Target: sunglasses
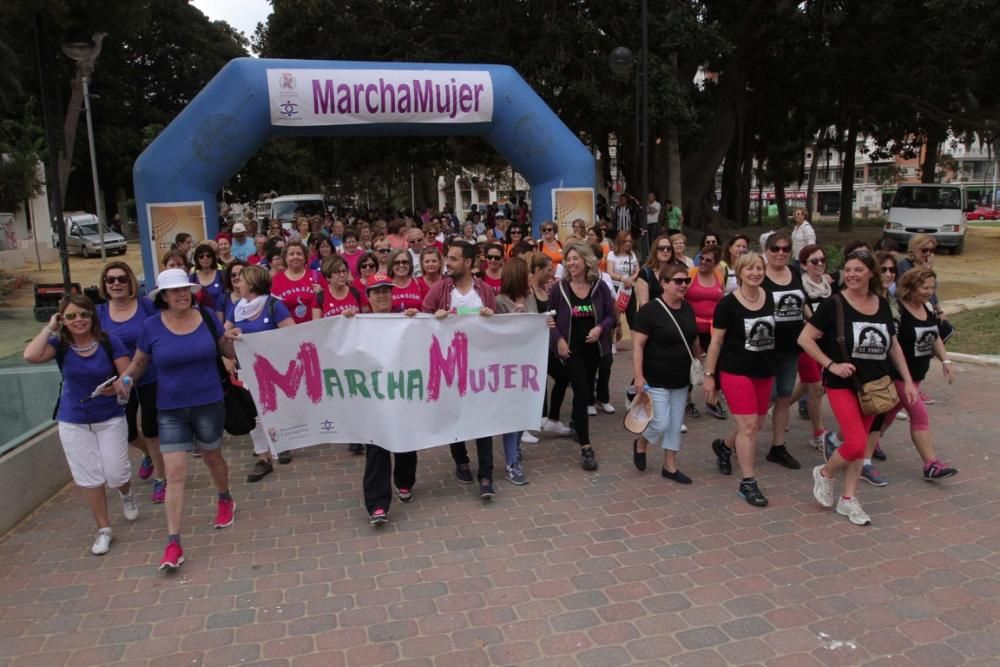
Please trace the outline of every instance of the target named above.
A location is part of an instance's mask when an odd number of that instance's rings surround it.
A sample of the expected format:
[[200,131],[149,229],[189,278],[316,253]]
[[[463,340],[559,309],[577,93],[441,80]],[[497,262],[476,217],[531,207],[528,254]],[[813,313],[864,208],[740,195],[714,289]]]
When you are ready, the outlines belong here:
[[557,231],[553,228],[544,228],[541,230],[543,233],[547,233],[553,232]]
[[88,320],[92,319],[93,315],[92,311],[82,311],[78,312],[69,312],[63,314],[62,319],[68,322],[75,321],[78,317],[84,320]]
[[882,266],[884,267],[880,267],[880,269],[881,273],[885,274],[889,273],[894,274],[898,271],[895,267],[887,266]]
[[791,252],[791,247],[787,245],[783,245],[779,246],[769,246],[768,250],[775,253],[787,254]]
[[673,250],[672,246],[668,245],[664,246],[658,246],[657,249],[658,252],[672,252]]
[[679,278],[675,277],[670,279],[672,283],[679,286],[684,285],[690,285],[692,281],[691,277]]
[[487,255],[486,258],[489,261],[500,261],[502,260],[502,256],[496,255]]
[[522,235],[522,232],[518,230],[511,230],[510,234],[512,235],[510,236],[518,235]]
[[104,280],[105,284],[110,285],[117,283],[123,285],[129,284],[130,280],[127,275],[117,275],[115,276],[107,275]]
[[935,249],[933,248],[923,248],[919,250],[920,253],[925,254],[935,254]]
[[342,268],[331,271],[331,275],[335,275],[346,274],[350,271],[346,268]]
[[214,254],[210,253],[201,253],[196,256],[198,259],[205,258],[212,258]]
[[373,263],[364,263],[359,265],[359,268],[364,269],[373,269],[377,266]]
[[817,266],[825,264],[826,262],[825,258],[815,258],[807,260],[808,263],[812,265]]
[[404,260],[401,260],[393,262],[393,266],[404,266],[408,267],[410,266],[410,262]]
[[378,249],[374,252],[376,252],[380,254],[387,254],[391,252],[391,249]]

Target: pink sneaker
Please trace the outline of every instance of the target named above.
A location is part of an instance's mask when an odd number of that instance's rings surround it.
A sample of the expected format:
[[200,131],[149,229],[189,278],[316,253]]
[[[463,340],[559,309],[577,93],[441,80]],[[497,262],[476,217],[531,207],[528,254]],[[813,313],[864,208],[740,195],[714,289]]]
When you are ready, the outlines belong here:
[[236,505],[234,500],[218,500],[218,507],[214,525],[218,529],[230,526],[234,523]]
[[138,472],[138,475],[141,480],[146,480],[152,475],[154,468],[152,459],[148,456],[144,456],[141,461]]
[[169,542],[159,565],[159,569],[163,570],[168,568],[173,569],[177,569],[184,561],[183,550],[178,542]]
[[167,483],[166,480],[154,480],[151,502],[155,504],[161,504],[165,502],[165,496]]

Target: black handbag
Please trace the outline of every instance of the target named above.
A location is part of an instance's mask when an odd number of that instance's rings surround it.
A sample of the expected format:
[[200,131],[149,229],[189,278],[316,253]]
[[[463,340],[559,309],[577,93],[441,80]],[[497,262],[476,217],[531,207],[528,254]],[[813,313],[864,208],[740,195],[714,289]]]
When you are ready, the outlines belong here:
[[248,435],[255,427],[258,412],[251,394],[246,388],[229,383],[225,390],[224,398],[225,412],[225,431],[234,436]]

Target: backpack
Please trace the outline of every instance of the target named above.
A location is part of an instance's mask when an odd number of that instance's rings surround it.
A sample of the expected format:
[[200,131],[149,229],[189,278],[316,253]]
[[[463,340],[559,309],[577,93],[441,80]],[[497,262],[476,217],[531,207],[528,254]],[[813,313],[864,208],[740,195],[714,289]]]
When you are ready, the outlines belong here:
[[[61,340],[59,344],[56,348],[55,360],[60,371],[61,378],[56,402],[54,407],[52,419],[56,420],[61,400],[64,380],[62,376],[63,366],[64,361],[69,348],[68,344]],[[110,340],[106,337],[99,339],[100,347],[104,350],[116,374],[117,372],[114,361],[114,352]]]

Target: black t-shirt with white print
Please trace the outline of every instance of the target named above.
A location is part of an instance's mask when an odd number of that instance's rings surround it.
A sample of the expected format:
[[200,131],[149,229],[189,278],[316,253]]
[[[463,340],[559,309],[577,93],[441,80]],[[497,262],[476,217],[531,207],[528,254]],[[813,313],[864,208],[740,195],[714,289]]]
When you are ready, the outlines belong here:
[[[845,345],[850,357],[849,363],[855,365],[857,378],[862,384],[888,375],[892,376],[896,374],[888,353],[896,331],[889,303],[883,297],[878,297],[878,309],[874,315],[866,315],[854,309],[842,295],[829,298],[822,302],[809,323],[823,333],[819,343],[824,353],[837,363],[845,363],[837,338],[837,299],[843,300]],[[841,378],[825,370],[823,374],[824,385],[833,389],[855,389],[854,380]]]
[[935,356],[934,345],[936,341],[940,336],[938,328],[938,319],[930,308],[923,307],[927,317],[923,320],[916,318],[904,305],[899,304],[900,318],[898,325],[898,340],[906,360],[907,366],[914,382],[920,382],[924,380],[929,370],[931,359]]
[[747,309],[737,298],[734,292],[722,298],[715,309],[713,320],[713,329],[726,330],[716,372],[724,372],[734,375],[762,378],[775,376],[775,324],[773,302],[765,297],[762,308],[755,311]]
[[776,324],[775,348],[780,351],[798,351],[798,338],[804,326],[804,305],[806,301],[806,295],[802,284],[801,275],[794,267],[788,267],[792,277],[787,285],[779,285],[769,277],[765,276],[762,286],[766,291],[774,306],[774,316]]

